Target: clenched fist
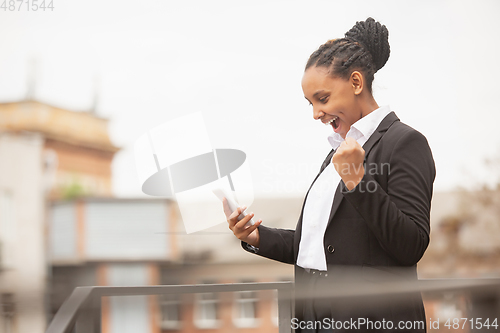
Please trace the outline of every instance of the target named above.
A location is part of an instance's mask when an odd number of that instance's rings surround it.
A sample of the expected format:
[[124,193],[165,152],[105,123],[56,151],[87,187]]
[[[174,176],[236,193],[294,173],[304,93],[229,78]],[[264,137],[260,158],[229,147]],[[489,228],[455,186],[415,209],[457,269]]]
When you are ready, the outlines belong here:
[[365,153],[364,149],[361,146],[354,138],[346,138],[337,149],[332,158],[332,162],[336,170],[344,182],[347,188],[350,190],[357,186],[363,177],[365,171],[363,165]]

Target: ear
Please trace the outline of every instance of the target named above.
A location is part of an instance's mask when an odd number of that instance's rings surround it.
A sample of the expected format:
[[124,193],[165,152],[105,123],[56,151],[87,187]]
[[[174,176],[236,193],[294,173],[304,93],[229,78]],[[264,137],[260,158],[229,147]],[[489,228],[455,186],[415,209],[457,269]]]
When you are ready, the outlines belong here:
[[363,90],[364,86],[364,78],[362,74],[358,71],[353,71],[351,74],[350,78],[350,82],[353,88],[355,96],[356,95],[360,95]]

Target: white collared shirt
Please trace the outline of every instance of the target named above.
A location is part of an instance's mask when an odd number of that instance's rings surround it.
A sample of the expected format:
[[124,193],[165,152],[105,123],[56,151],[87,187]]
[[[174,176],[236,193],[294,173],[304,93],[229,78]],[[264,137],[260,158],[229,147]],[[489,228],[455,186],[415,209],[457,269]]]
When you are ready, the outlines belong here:
[[[336,171],[332,163],[329,163],[316,180],[310,190],[305,204],[302,222],[302,230],[297,261],[298,266],[308,269],[313,269],[326,271],[327,267],[323,241],[329,218],[336,189],[341,179],[339,175]],[[362,147],[379,125],[382,120],[391,112],[389,105],[378,108],[356,122],[352,126],[345,136],[354,138]],[[333,132],[327,139],[335,151],[344,139],[337,133]]]

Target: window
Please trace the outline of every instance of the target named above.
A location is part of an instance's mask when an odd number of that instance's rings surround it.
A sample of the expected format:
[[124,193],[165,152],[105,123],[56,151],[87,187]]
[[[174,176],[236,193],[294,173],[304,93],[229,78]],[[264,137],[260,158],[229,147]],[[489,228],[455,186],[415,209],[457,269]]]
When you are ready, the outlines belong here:
[[161,323],[160,325],[162,329],[176,330],[181,328],[181,318],[180,313],[181,307],[180,296],[176,294],[167,294],[159,296],[160,301],[161,317]]
[[234,312],[233,321],[236,327],[255,327],[258,325],[258,321],[256,317],[256,311],[258,298],[256,291],[244,291],[240,292],[236,292],[235,295]]
[[217,294],[213,293],[201,293],[196,295],[195,316],[195,325],[199,328],[217,328],[219,325],[219,313],[218,315],[219,307],[219,302]]

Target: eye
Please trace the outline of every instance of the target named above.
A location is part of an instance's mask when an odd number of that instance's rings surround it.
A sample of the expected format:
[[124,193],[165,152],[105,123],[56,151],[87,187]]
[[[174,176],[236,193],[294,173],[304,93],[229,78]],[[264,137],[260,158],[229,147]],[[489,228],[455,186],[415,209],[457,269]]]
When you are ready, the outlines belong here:
[[320,98],[319,101],[324,104],[328,101],[328,96],[327,96]]

